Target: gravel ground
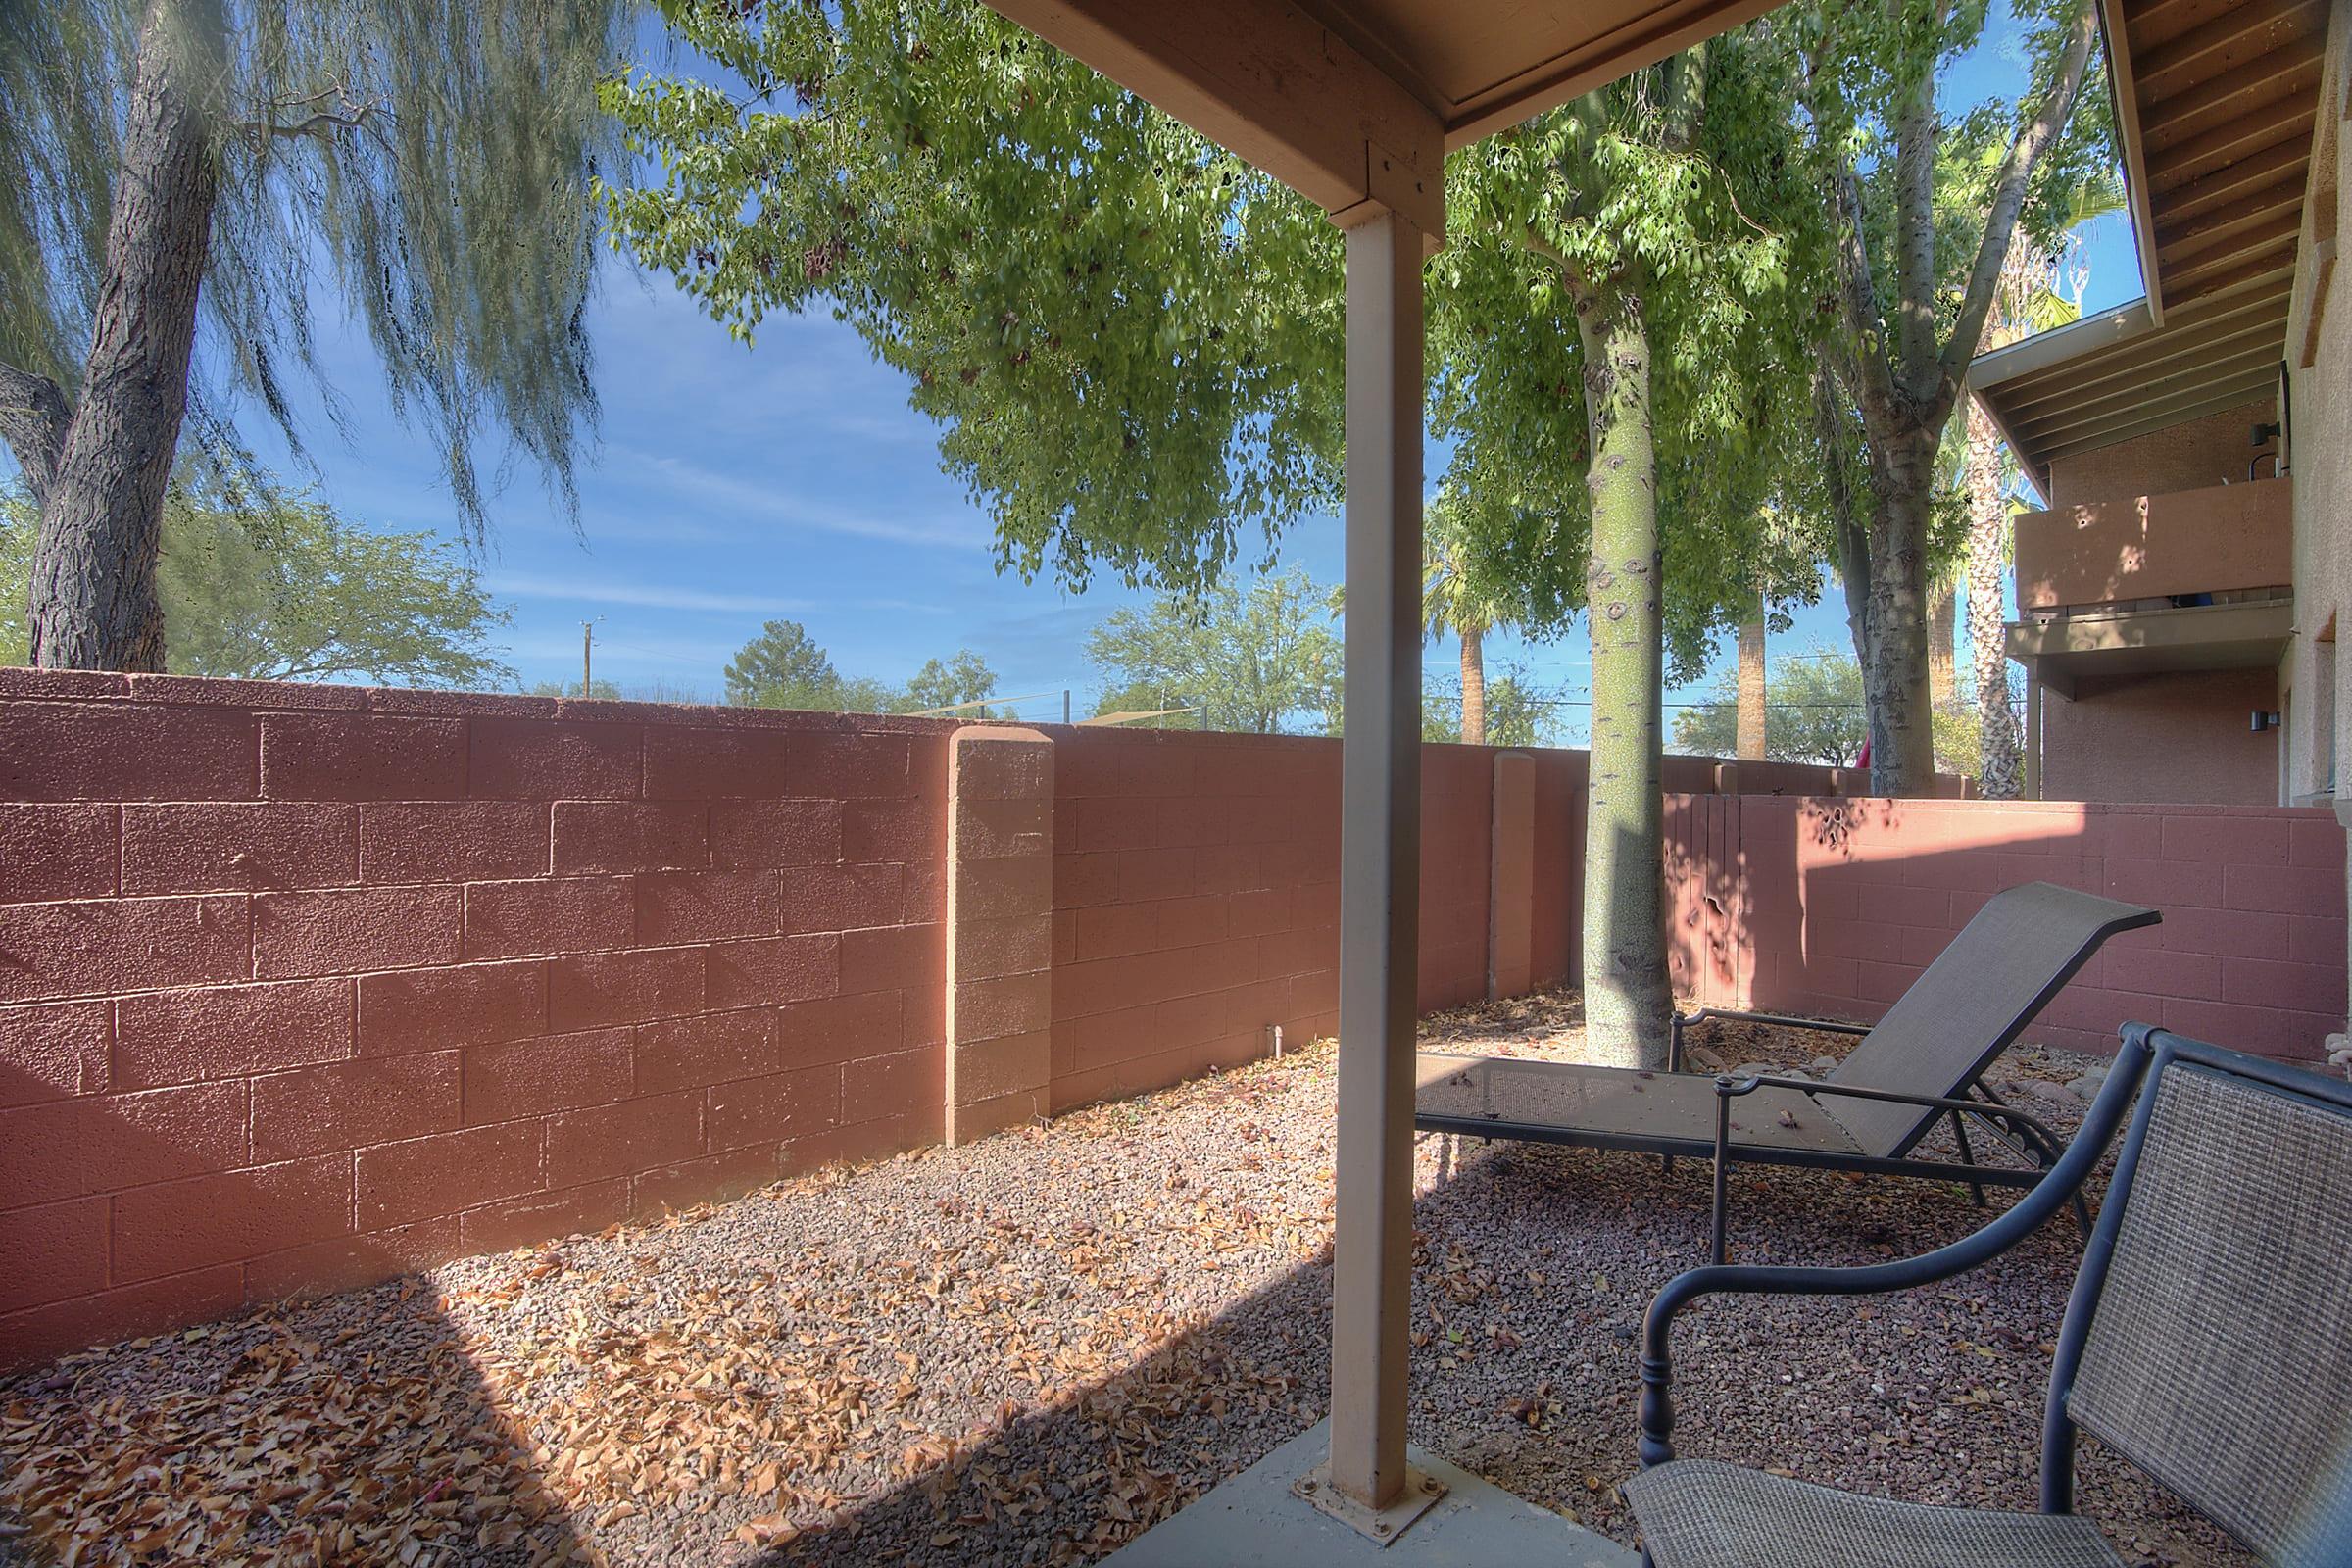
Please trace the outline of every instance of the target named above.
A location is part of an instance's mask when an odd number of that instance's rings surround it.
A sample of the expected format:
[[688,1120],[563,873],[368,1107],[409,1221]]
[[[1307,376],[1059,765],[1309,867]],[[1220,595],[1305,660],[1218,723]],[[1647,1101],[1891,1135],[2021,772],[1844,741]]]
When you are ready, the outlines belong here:
[[[1320,1418],[1326,1399],[1334,1054],[1329,1044],[1035,1130],[810,1178],[662,1223],[445,1265],[426,1276],[73,1358],[0,1384],[0,1561],[527,1564],[1069,1563],[1092,1561]],[[1707,1172],[1634,1156],[1425,1140],[1420,1148],[1413,1439],[1624,1542],[1633,1532],[1615,1486],[1632,1469],[1637,1326],[1651,1293],[1705,1251]],[[1682,1449],[1921,1500],[2031,1507],[2048,1355],[2080,1243],[2063,1221],[1980,1275],[1871,1303],[1779,1299],[1712,1305],[1688,1318],[1678,1344]],[[1762,1170],[1739,1175],[1735,1234],[1748,1258],[1849,1263],[1928,1250],[1982,1222],[1955,1188]],[[2137,1562],[2236,1564],[2215,1534],[2119,1461],[2086,1448],[2079,1504]],[[1571,997],[1469,1008],[1429,1022],[1429,1045],[1573,1056],[1581,1034]],[[1807,1062],[1846,1042],[1818,1033],[1717,1024],[1693,1035],[1693,1065]],[[2072,1122],[2081,1058],[2025,1048],[2005,1058],[2001,1077],[2049,1119]]]

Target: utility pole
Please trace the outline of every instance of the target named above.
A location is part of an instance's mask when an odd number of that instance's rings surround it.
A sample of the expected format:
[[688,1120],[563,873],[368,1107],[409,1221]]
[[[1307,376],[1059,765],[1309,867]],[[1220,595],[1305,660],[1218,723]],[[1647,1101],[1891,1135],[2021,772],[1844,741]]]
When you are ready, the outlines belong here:
[[583,670],[581,696],[584,700],[592,695],[592,664],[593,621],[585,619],[582,623],[583,631]]

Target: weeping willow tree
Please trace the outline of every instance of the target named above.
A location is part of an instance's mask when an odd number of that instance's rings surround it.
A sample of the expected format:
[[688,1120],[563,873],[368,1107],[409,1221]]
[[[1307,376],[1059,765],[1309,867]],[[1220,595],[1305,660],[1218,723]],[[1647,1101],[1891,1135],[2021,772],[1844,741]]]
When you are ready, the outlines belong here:
[[29,591],[32,660],[49,667],[161,669],[166,646],[156,576],[162,511],[183,424],[193,412],[210,451],[228,450],[227,423],[239,402],[257,402],[296,444],[291,391],[307,380],[336,407],[318,358],[313,313],[323,282],[351,309],[381,356],[394,411],[425,431],[442,458],[463,528],[476,542],[486,528],[483,441],[534,460],[568,506],[574,458],[596,413],[583,317],[596,266],[592,180],[614,166],[615,127],[596,108],[596,89],[623,46],[625,0],[49,0],[0,7],[0,425],[41,515]]

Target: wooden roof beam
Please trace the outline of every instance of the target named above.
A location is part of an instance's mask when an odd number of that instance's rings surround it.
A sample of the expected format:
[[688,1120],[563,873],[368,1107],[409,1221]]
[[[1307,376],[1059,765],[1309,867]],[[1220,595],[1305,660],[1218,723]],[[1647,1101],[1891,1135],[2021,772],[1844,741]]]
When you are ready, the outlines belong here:
[[2322,30],[2325,23],[2324,0],[2251,0],[2165,43],[2149,49],[2134,62],[2134,76],[2141,92],[2154,102],[2175,94],[2203,79],[2257,58],[2297,37]]
[[2184,258],[2204,254],[2222,245],[2232,246],[2232,254],[2263,242],[2259,236],[2284,222],[2299,231],[2305,180],[2299,172],[2269,186],[2200,215],[2164,223],[2157,235],[2158,264],[2173,271]]
[[2315,40],[2301,37],[2287,46],[2211,78],[2164,101],[2145,105],[2139,119],[2151,155],[2174,142],[2204,133],[2271,103],[2291,99],[2301,105],[2304,116],[2310,115],[2310,93],[2317,83],[2323,62],[2321,45]]
[[2177,223],[2252,193],[2284,178],[2300,184],[2307,178],[2311,153],[2308,141],[2290,137],[2161,193],[2167,218]]
[[2161,192],[2199,177],[2284,140],[2309,143],[2312,104],[2289,95],[2249,111],[2246,115],[2168,149],[2149,152],[2146,162],[2151,189]]
[[2277,353],[2286,340],[2288,321],[2282,297],[2272,312],[2233,330],[2208,337],[2203,335],[2170,344],[2165,352],[2108,361],[2104,358],[2083,367],[2079,374],[2051,377],[2047,382],[2012,381],[1999,389],[1999,400],[2009,419],[2027,424],[2119,388],[2139,388],[2161,382],[2182,366],[2231,359],[2249,352]]
[[987,0],[993,10],[1061,49],[1298,191],[1346,225],[1387,209],[1408,219],[1433,248],[1444,241],[1444,107],[1425,102],[1335,32],[1287,0],[1191,0],[1181,7],[1158,0]]

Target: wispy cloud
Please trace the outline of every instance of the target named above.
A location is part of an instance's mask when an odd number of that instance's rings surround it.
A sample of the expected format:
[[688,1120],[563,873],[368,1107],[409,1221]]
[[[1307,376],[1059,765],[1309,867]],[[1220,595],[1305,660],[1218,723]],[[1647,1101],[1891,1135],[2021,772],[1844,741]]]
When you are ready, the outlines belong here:
[[675,491],[694,494],[716,505],[791,526],[889,542],[972,551],[986,550],[992,541],[986,520],[974,514],[956,520],[934,520],[918,517],[885,515],[782,492],[753,482],[723,474],[675,457],[634,452],[628,455]]
[[560,600],[675,610],[762,614],[800,612],[818,608],[818,601],[768,596],[728,594],[665,585],[569,579],[528,575],[494,573],[484,579],[490,591],[519,598]]
[[675,586],[494,572],[483,578],[489,591],[519,598],[724,613],[787,614],[847,608],[887,613],[947,614],[946,605],[899,598],[840,597],[822,600],[771,596],[728,594]]

